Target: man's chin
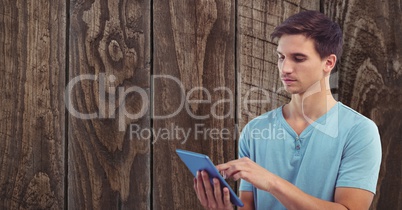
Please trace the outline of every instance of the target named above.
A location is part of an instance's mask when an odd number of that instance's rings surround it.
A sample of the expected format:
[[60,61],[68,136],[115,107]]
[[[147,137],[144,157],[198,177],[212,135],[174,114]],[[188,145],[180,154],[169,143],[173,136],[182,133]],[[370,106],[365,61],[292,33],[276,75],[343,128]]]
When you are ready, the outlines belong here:
[[285,87],[285,91],[290,94],[292,95],[296,94],[300,94],[302,92],[300,90],[289,87]]

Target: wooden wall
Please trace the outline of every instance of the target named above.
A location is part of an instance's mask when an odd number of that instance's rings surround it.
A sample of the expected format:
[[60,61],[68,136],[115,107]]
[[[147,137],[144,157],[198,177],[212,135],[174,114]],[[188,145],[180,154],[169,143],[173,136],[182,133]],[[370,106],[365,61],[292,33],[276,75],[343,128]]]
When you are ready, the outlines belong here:
[[[379,1],[371,0],[308,0],[304,1],[290,0],[182,0],[58,1],[22,1],[0,0],[0,209],[202,209],[193,191],[191,175],[175,154],[176,147],[208,154],[216,164],[236,159],[238,131],[251,119],[288,101],[289,97],[282,89],[276,65],[276,44],[268,38],[274,27],[293,14],[306,9],[321,11],[340,24],[343,30],[345,44],[342,59],[332,76],[333,91],[341,101],[374,120],[379,127],[382,138],[383,158],[378,186],[372,209],[402,209],[402,130],[400,105],[402,101],[402,4],[394,0]],[[232,187],[237,188],[237,183],[231,182]]]
[[43,0],[37,1],[0,1],[0,108],[0,209],[63,209],[66,197],[65,190],[67,186],[65,180],[66,171],[64,165],[66,161],[65,156],[66,141],[65,134],[66,123],[64,101],[64,89],[66,78],[66,29],[66,4]]
[[379,128],[382,142],[383,158],[376,196],[374,200],[372,209],[402,209],[402,120],[402,111],[401,107],[402,101],[402,5],[400,1],[388,0],[384,1],[368,0],[358,0],[348,1],[348,5],[341,1],[332,1],[328,0],[323,3],[323,12],[339,23],[344,33],[345,43],[341,64],[337,69],[339,100],[375,121]]
[[[131,209],[135,208],[144,209],[149,208],[151,188],[150,138],[140,139],[130,135],[128,127],[132,124],[137,125],[144,129],[150,129],[149,105],[151,48],[150,1],[71,1],[69,11],[69,47],[68,51],[69,59],[69,83],[79,76],[88,75],[95,75],[99,78],[87,78],[83,81],[76,84],[72,89],[67,91],[70,95],[68,103],[80,113],[97,115],[88,119],[82,119],[81,115],[69,114],[67,139],[68,145],[66,154],[67,168],[67,197],[66,204],[69,209]],[[120,113],[138,114],[138,117],[126,117]]]
[[[193,191],[193,181],[190,173],[175,153],[175,149],[179,148],[208,154],[215,163],[222,163],[235,158],[235,140],[233,136],[235,125],[235,110],[234,106],[235,80],[235,6],[234,0],[224,1],[209,1],[188,0],[176,1],[155,0],[153,6],[154,10],[153,29],[153,96],[154,101],[153,124],[156,133],[153,138],[152,151],[153,160],[152,171],[153,186],[152,191],[152,209],[196,209],[200,207]],[[175,138],[165,138],[156,134],[166,128],[171,130],[178,129],[191,133],[187,138],[182,134],[174,132]],[[215,131],[227,130],[227,133],[222,140]],[[226,89],[216,89],[222,87]],[[176,110],[180,111],[175,114]]]

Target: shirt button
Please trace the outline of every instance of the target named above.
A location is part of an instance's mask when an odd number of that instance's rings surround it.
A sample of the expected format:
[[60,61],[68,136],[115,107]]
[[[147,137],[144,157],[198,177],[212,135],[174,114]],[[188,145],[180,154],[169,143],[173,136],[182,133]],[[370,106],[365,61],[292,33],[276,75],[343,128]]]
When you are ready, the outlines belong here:
[[300,150],[300,145],[296,145],[296,150]]

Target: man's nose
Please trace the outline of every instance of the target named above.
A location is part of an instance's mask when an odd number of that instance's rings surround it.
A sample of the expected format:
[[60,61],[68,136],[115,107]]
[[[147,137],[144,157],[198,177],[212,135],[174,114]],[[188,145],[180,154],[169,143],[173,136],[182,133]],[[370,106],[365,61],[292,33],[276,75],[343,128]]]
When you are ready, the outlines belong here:
[[293,72],[293,67],[294,69],[292,62],[291,62],[287,59],[285,58],[282,62],[280,68],[281,72],[284,74],[288,74]]

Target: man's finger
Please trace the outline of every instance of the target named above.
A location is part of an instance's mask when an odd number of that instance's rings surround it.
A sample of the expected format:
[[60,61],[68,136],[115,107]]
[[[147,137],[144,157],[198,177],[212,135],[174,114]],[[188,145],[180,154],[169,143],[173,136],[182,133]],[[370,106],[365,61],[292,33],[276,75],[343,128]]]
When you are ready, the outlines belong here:
[[219,208],[223,208],[224,206],[224,204],[221,190],[219,180],[215,178],[213,179],[214,187],[214,193],[216,202]]
[[232,204],[230,200],[230,195],[229,191],[227,187],[224,187],[223,190],[223,195],[224,193],[223,200],[225,207],[232,206]]
[[246,174],[244,171],[239,171],[241,172],[238,172],[232,175],[232,179],[235,181],[239,180],[240,179],[245,179],[247,182],[248,180],[246,176],[245,178]]
[[205,190],[203,184],[203,180],[202,180],[200,172],[197,172],[197,181],[196,179],[197,187],[196,185],[197,189],[197,195],[200,201],[203,206],[207,206],[208,205],[208,201],[206,197]]
[[208,173],[204,171],[202,171],[201,174],[204,185],[206,197],[208,201],[208,207],[211,208],[216,208],[216,203],[213,191],[209,178]]
[[230,166],[230,164],[229,163],[226,163],[222,164],[216,165],[217,170],[219,171],[223,171],[229,168]]
[[198,199],[201,201],[198,190],[197,185],[197,179],[196,176],[193,180],[193,187],[196,193]]
[[236,174],[240,172],[249,171],[249,168],[246,162],[239,162],[238,164],[234,165],[233,165],[225,170],[224,172],[226,176],[226,178],[234,178],[232,177],[236,175]]
[[239,160],[234,160],[221,164],[214,166],[216,167],[218,171],[226,170],[234,165],[235,165],[239,164]]

